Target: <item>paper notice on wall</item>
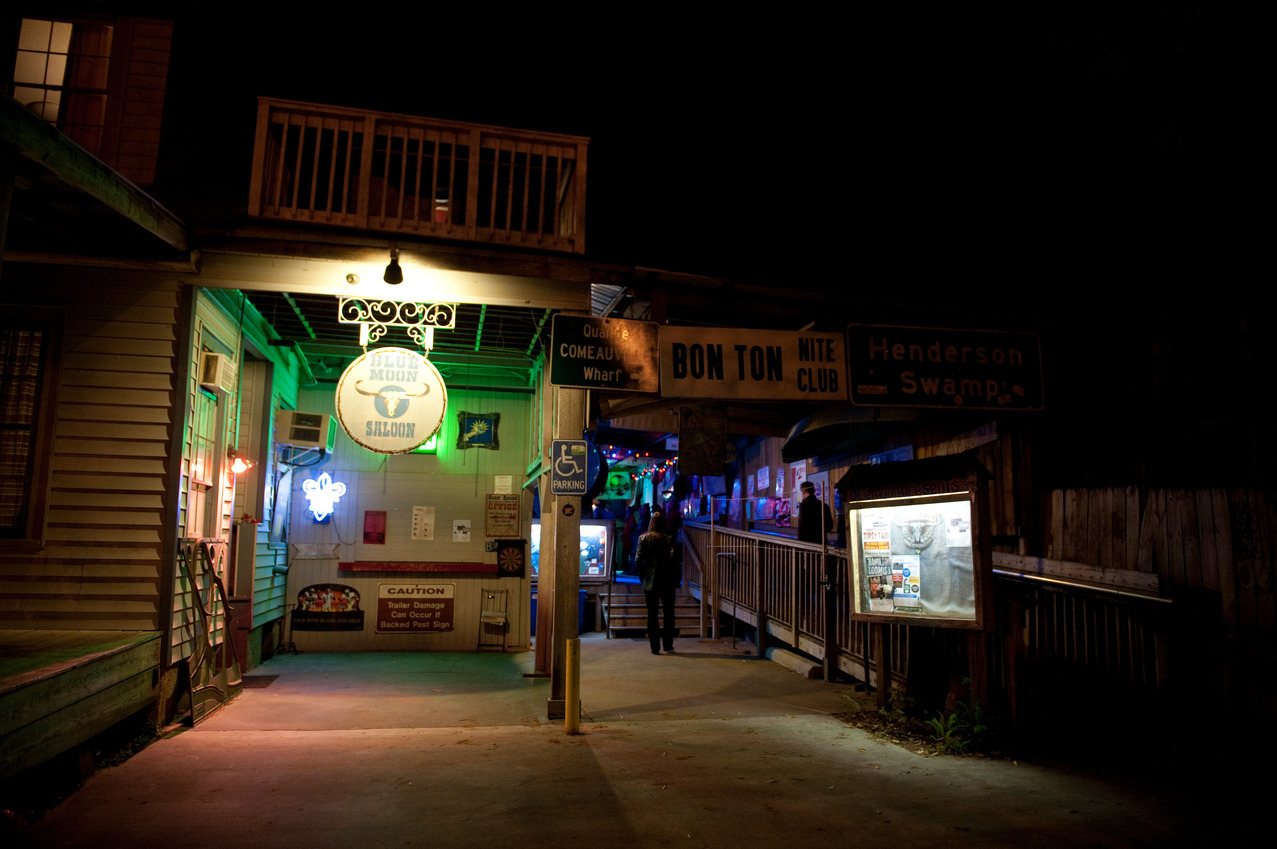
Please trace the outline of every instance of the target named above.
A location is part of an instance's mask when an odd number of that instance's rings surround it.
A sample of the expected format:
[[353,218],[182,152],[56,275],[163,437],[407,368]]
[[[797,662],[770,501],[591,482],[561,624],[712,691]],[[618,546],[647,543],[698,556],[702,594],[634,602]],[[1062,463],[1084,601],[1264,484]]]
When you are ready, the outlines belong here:
[[432,506],[414,506],[412,521],[412,539],[430,541],[434,539],[435,518],[436,508]]
[[455,519],[453,522],[453,542],[469,542],[471,534],[471,520],[467,519]]
[[494,487],[493,492],[497,494],[511,494],[513,491],[513,475],[496,475],[494,478]]
[[487,503],[485,533],[488,538],[511,538],[520,536],[520,497],[513,494],[494,494],[487,495]]

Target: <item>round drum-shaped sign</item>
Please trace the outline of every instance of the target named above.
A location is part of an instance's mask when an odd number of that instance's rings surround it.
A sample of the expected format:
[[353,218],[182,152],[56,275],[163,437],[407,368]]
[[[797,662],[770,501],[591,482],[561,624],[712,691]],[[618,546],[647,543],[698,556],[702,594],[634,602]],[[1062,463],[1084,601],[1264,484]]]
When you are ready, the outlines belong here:
[[391,454],[410,452],[422,444],[440,428],[447,408],[446,388],[438,371],[424,356],[410,350],[398,348],[380,348],[368,352],[357,359],[344,371],[337,385],[336,401],[337,417],[346,433],[358,444],[376,453]]

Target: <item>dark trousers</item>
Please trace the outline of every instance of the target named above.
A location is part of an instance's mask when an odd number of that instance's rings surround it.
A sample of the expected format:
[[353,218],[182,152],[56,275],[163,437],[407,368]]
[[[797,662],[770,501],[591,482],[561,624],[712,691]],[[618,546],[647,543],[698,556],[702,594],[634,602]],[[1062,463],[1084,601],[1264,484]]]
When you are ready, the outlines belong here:
[[[675,587],[664,590],[650,590],[644,592],[648,615],[647,620],[647,630],[652,651],[657,652],[663,643],[664,650],[672,650],[675,633]],[[658,619],[658,609],[664,607],[664,630],[660,629]]]

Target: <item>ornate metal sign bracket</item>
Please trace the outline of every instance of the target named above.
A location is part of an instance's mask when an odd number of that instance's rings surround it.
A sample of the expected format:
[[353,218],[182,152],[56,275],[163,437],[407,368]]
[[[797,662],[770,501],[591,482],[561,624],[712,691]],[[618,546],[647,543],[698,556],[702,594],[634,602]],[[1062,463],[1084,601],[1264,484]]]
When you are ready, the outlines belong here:
[[360,325],[360,345],[366,350],[369,343],[379,341],[391,326],[405,328],[409,337],[427,353],[432,349],[434,329],[455,329],[456,311],[457,305],[452,303],[434,303],[406,302],[358,297],[339,297],[339,323]]

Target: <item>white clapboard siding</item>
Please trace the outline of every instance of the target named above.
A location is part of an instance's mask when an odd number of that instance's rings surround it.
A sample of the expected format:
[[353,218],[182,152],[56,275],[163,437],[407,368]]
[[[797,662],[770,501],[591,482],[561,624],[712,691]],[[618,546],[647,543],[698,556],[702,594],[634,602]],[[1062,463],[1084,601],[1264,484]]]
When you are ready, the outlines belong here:
[[[181,499],[178,509],[179,527],[185,528],[193,426],[193,405],[198,388],[196,376],[200,352],[205,349],[232,355],[239,365],[240,384],[238,393],[218,396],[218,415],[222,432],[220,460],[231,446],[260,461],[258,466],[238,479],[226,471],[215,494],[211,490],[207,497],[216,500],[217,528],[207,529],[212,536],[229,541],[232,525],[246,513],[261,520],[253,580],[253,628],[283,617],[286,579],[273,568],[286,564],[286,550],[269,547],[269,505],[265,496],[267,474],[272,472],[273,433],[262,431],[267,412],[296,405],[300,366],[292,350],[270,345],[269,324],[236,292],[202,291],[197,299],[186,422],[183,444]],[[171,654],[181,657],[193,647],[189,625],[195,618],[192,594],[184,576],[175,575],[176,589],[172,614],[175,625]],[[249,346],[266,360],[249,360],[244,349]]]
[[[183,397],[185,429],[183,435],[180,490],[183,495],[178,512],[178,522],[184,536],[192,532],[188,520],[191,461],[194,441],[195,404],[200,392],[199,379],[201,354],[207,350],[233,356],[239,361],[240,335],[238,329],[205,292],[199,292],[196,299],[194,328],[191,349],[187,352],[189,376]],[[214,482],[204,498],[214,511],[213,527],[196,527],[195,536],[230,541],[235,479],[226,468],[227,435],[232,434],[235,420],[235,394],[218,393],[216,406],[212,478]],[[174,592],[171,611],[168,662],[175,662],[195,652],[202,615],[196,608],[196,588],[192,587],[181,557],[173,565]],[[214,645],[222,640],[222,608],[220,600],[215,600],[213,609],[214,623],[210,636]],[[207,597],[208,587],[202,585],[197,589]],[[196,575],[195,564],[188,564]]]
[[172,520],[172,506],[166,503],[181,283],[135,272],[97,271],[92,275],[68,275],[56,268],[15,267],[4,271],[15,285],[5,293],[22,291],[31,303],[62,307],[66,313],[58,408],[53,429],[49,508],[44,547],[37,551],[0,551],[0,628],[155,630],[161,629],[163,544]]

